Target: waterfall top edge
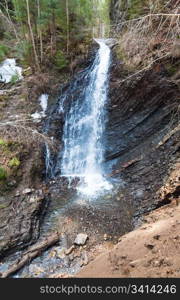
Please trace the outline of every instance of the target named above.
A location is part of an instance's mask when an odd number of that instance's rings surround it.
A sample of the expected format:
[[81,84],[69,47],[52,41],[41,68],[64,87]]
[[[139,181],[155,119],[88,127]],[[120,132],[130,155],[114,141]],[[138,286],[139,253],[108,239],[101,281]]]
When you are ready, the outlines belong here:
[[112,38],[102,39],[104,38],[93,38],[93,39],[96,43],[100,45],[103,44],[110,48],[112,48],[118,44],[117,40]]

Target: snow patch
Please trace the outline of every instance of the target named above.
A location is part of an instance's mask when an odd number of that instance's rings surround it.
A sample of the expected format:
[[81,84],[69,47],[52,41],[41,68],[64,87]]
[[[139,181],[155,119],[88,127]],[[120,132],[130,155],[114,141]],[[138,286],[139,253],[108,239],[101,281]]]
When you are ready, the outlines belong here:
[[16,65],[16,60],[12,58],[13,59],[8,59],[4,60],[4,61],[0,66],[0,82],[8,83],[12,81],[12,80],[14,77],[16,82],[17,81],[23,78],[22,73],[22,68]]
[[48,104],[48,99],[49,95],[47,94],[42,94],[39,98],[39,102],[42,110],[40,112],[36,112],[32,114],[31,115],[31,116],[36,123],[37,121],[37,123],[41,121],[41,117],[42,118],[46,116],[46,112]]

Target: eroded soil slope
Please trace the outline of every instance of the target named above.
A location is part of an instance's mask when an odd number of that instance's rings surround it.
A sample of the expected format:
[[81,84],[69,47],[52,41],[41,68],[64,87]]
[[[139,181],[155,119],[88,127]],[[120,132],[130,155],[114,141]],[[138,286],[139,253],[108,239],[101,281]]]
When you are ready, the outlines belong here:
[[107,251],[103,254],[99,256],[79,273],[77,277],[124,277],[180,277],[180,259],[179,255],[180,247],[180,206],[176,206],[175,200],[166,207],[160,208],[146,216],[144,220],[144,223],[140,228],[125,235],[120,238],[120,242],[115,246],[113,250]]

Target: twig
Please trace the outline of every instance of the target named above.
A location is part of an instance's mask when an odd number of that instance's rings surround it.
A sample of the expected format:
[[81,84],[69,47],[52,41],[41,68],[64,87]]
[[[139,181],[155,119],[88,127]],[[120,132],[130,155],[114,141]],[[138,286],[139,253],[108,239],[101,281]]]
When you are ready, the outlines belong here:
[[[30,142],[30,140],[34,139],[34,137],[37,137],[36,141],[46,142],[51,148],[55,148],[55,146],[53,142],[49,137],[42,133],[41,133],[35,129],[34,129],[30,127],[25,124],[27,121],[31,121],[32,123],[32,119],[24,119],[26,120],[9,121],[0,123],[0,132],[4,132],[4,135],[6,135],[6,133],[11,136],[15,135],[14,134],[14,132],[8,131],[9,127],[12,127],[16,132],[16,138],[18,138],[19,137],[21,141]],[[24,122],[24,126],[23,124]]]
[[41,242],[38,243],[29,248],[23,255],[20,260],[18,260],[6,271],[2,273],[0,273],[0,277],[2,278],[6,278],[15,273],[28,263],[33,259],[39,255],[45,250],[59,241],[59,233],[57,232],[49,236]]
[[122,83],[135,76],[148,69],[156,62],[159,60],[161,60],[163,58],[168,57],[170,53],[167,53],[167,54],[158,58],[150,63],[149,65],[135,73],[120,81],[120,83]]

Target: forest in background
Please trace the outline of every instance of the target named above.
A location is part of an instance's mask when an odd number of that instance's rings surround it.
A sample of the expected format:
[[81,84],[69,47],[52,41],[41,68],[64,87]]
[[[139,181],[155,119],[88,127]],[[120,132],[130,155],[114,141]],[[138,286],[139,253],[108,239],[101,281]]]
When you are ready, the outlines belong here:
[[[84,211],[75,207],[74,218],[82,221],[76,233],[88,230],[90,247],[101,240],[109,242],[114,234],[119,239],[121,229],[127,231],[126,222],[126,210],[128,220],[132,221],[133,209],[137,210],[133,216],[135,223],[147,212],[162,206],[172,199],[178,202],[179,192],[179,132],[180,108],[179,95],[180,73],[179,63],[180,53],[180,0],[47,0],[0,0],[0,63],[9,58],[16,58],[18,66],[22,67],[22,78],[14,78],[9,82],[0,82],[0,237],[0,256],[5,257],[10,252],[23,249],[37,240],[41,232],[41,221],[50,203],[61,203],[64,184],[59,180],[45,182],[45,165],[44,144],[48,145],[50,150],[56,154],[63,145],[61,138],[64,114],[61,110],[57,115],[51,115],[51,109],[59,103],[74,78],[80,78],[92,63],[97,49],[92,42],[92,37],[112,37],[112,58],[109,76],[109,91],[108,120],[105,132],[108,142],[106,149],[108,165],[115,162],[112,172],[107,174],[107,178],[123,178],[127,184],[114,199],[120,210],[115,209],[88,210],[86,219]],[[145,267],[145,275],[149,277],[155,271],[153,262],[162,261],[163,240],[156,240],[161,254],[153,253],[152,269]],[[173,252],[176,260],[172,264],[170,276],[179,276],[179,268],[176,274],[179,253]],[[49,95],[46,115],[42,112],[41,95]],[[44,123],[53,120],[52,129],[44,133]],[[86,86],[85,80],[78,81],[77,93]],[[69,236],[76,236],[69,221]],[[39,122],[34,117],[38,112],[41,118]],[[162,276],[167,266],[162,263]],[[125,250],[131,255],[131,247]],[[122,273],[125,277],[134,273]],[[169,212],[166,216],[168,229]],[[72,219],[74,210],[69,210]],[[174,249],[174,238],[170,249]],[[4,275],[11,274],[11,268]],[[134,264],[130,271],[136,270]],[[142,246],[146,249],[149,256],[149,248]],[[96,233],[102,231],[102,236]],[[102,271],[104,265],[98,268]]]
[[39,71],[48,66],[55,67],[59,70],[65,68],[76,56],[80,55],[84,56],[87,52],[88,46],[93,37],[102,36],[106,35],[103,29],[103,24],[109,24],[109,0],[35,0],[31,1],[27,0],[2,0],[0,4],[0,61],[9,56],[15,56],[23,66],[30,66]]

